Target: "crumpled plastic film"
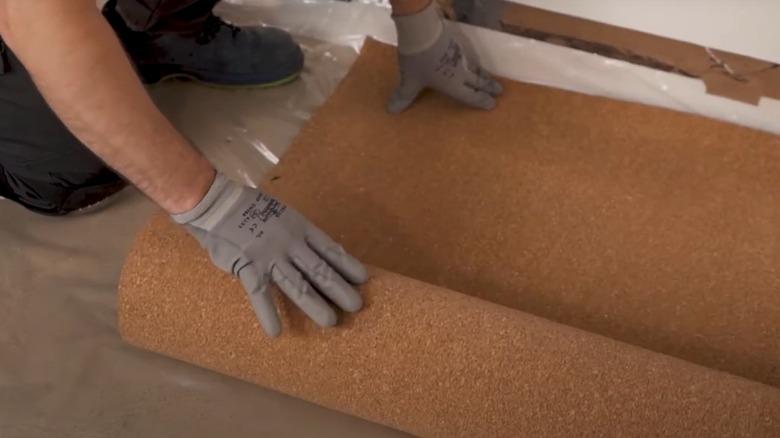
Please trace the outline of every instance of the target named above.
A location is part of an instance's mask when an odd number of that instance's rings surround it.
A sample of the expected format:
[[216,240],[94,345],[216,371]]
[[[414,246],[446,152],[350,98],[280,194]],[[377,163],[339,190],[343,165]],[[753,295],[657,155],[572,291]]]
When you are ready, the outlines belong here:
[[244,24],[253,21],[281,28],[298,35],[346,46],[359,50],[366,36],[393,45],[396,41],[395,28],[390,15],[390,10],[383,5],[366,2],[353,3],[337,0],[229,0],[218,5],[216,11],[223,17],[238,24]]
[[151,93],[157,104],[194,144],[219,168],[234,178],[247,184],[253,186],[266,171],[277,162],[303,123],[307,121],[313,109],[322,104],[347,71],[358,52],[354,48],[307,40],[303,40],[306,63],[304,75],[296,82],[276,89],[227,91],[181,83],[173,83],[151,89]]
[[[765,98],[756,106],[707,94],[703,81],[653,69],[565,47],[558,46],[490,29],[459,23],[460,28],[484,67],[495,74],[515,80],[667,108],[721,120],[773,133],[780,134],[780,101]],[[349,3],[336,0],[276,0],[230,0],[233,5],[260,9],[264,22],[274,25],[288,26],[300,35],[349,45],[359,50],[365,35],[382,42],[395,45],[396,38],[394,27],[386,7],[373,5],[369,2]]]

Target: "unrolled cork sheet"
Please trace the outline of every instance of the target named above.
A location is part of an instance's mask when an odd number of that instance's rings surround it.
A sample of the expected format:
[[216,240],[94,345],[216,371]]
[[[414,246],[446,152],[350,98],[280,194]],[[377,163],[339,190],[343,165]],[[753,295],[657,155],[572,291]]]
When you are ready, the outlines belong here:
[[285,308],[285,334],[272,342],[264,337],[238,283],[213,268],[195,242],[163,216],[156,217],[138,237],[121,278],[119,314],[121,333],[130,343],[422,436],[573,436],[615,434],[637,436],[777,436],[780,432],[780,389],[714,370],[724,370],[772,385],[778,385],[780,297],[777,291],[778,213],[773,201],[780,178],[780,141],[766,134],[664,110],[512,82],[495,112],[469,111],[443,97],[428,95],[402,116],[389,116],[381,110],[396,81],[393,49],[370,40],[347,78],[309,124],[263,186],[289,202],[369,264],[381,267],[365,289],[367,308],[335,330],[316,330],[294,309]]
[[396,79],[393,49],[371,43],[347,80],[311,122],[265,183],[266,189],[290,202],[369,264],[609,337],[780,387],[780,137],[679,112],[525,84],[506,82],[507,92],[494,112],[473,112],[447,99],[428,95],[402,117],[387,116],[382,105],[392,92]]

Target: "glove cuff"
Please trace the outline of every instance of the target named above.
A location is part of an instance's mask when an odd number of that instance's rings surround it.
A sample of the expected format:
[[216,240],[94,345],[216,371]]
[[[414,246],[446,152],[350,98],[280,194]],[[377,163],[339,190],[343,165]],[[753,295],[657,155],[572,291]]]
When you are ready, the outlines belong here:
[[233,205],[241,192],[241,188],[221,173],[217,173],[214,181],[202,200],[192,209],[183,213],[172,215],[172,219],[179,224],[186,224],[195,226],[199,228],[209,230],[213,225],[209,219],[212,217],[220,217],[221,215],[215,214]]
[[444,30],[444,23],[443,18],[436,2],[432,0],[426,8],[419,12],[411,15],[393,16],[396,27],[398,39],[398,52],[402,55],[413,55],[424,51],[434,45]]

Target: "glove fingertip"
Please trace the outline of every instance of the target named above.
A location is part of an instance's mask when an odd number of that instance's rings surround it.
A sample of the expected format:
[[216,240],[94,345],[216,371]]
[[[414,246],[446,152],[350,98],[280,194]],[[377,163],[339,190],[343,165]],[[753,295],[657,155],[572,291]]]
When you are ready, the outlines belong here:
[[497,106],[497,102],[495,98],[489,94],[484,92],[480,92],[481,97],[480,98],[469,103],[474,107],[479,109],[488,110],[493,110]]
[[262,324],[264,330],[268,337],[273,338],[280,336],[281,332],[281,325],[279,324],[271,324],[266,323]]
[[[255,287],[249,295],[250,302],[255,312],[257,319],[265,333],[272,338],[278,337],[281,333],[281,323],[275,303],[272,296],[269,292],[269,284],[261,275],[258,279],[259,283],[255,283]],[[247,281],[242,278],[242,281]]]
[[503,86],[499,81],[494,79],[492,83],[492,90],[491,94],[493,94],[493,96],[499,96],[503,94],[505,90]]
[[323,326],[326,327],[334,327],[337,325],[338,321],[338,317],[335,312],[336,311],[333,311],[329,312],[327,317],[324,321]]
[[275,338],[281,334],[281,323],[275,308],[273,309],[256,309],[258,320],[262,328],[268,337]]
[[387,111],[392,114],[399,114],[405,111],[412,104],[413,100],[398,98],[400,97],[393,97],[386,106]]
[[361,263],[357,260],[350,256],[350,264],[353,265],[350,270],[350,281],[354,284],[360,285],[364,284],[368,281],[370,276],[367,268]]
[[502,95],[504,92],[504,87],[489,71],[479,66],[477,66],[471,70],[476,77],[474,84],[472,86],[485,91],[495,97]]
[[328,328],[335,327],[338,322],[338,316],[333,308],[328,305],[324,305],[316,308],[310,308],[308,311],[304,309],[304,310],[317,325],[324,328]]
[[341,306],[343,310],[351,313],[355,313],[361,310],[363,306],[363,300],[361,296],[357,291],[353,291],[353,294],[351,294],[350,299]]
[[423,85],[417,81],[409,78],[400,83],[395,90],[391,98],[386,106],[387,111],[393,114],[398,114],[404,111],[410,107],[424,89]]
[[340,262],[336,268],[346,279],[348,281],[354,285],[361,285],[367,282],[370,276],[367,267],[350,254],[344,253],[341,258]]
[[337,244],[327,235],[319,229],[313,228],[306,237],[307,243],[311,249],[321,257],[343,277],[352,284],[362,284],[368,281],[369,275],[367,268],[358,260],[353,256],[346,252],[341,246]]

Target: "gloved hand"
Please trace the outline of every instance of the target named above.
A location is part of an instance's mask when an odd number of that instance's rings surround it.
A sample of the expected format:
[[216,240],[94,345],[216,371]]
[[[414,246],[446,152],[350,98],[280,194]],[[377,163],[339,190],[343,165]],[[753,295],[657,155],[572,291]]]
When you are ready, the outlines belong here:
[[329,300],[344,311],[356,313],[362,306],[362,298],[352,285],[367,282],[368,275],[365,267],[295,210],[256,190],[239,185],[218,174],[210,189],[200,203],[189,212],[172,216],[174,220],[186,228],[208,252],[213,263],[221,269],[238,277],[244,286],[261,325],[269,336],[278,336],[281,330],[280,320],[269,286],[272,280],[286,296],[320,326],[329,327],[337,323],[337,315]]
[[467,105],[482,109],[493,109],[496,104],[495,98],[503,92],[503,88],[488,72],[481,68],[474,56],[469,52],[453,24],[444,19],[436,3],[432,1],[425,9],[416,14],[393,17],[398,35],[398,55],[401,81],[387,107],[391,113],[400,113],[410,106],[422,90],[430,88],[450,96]]

